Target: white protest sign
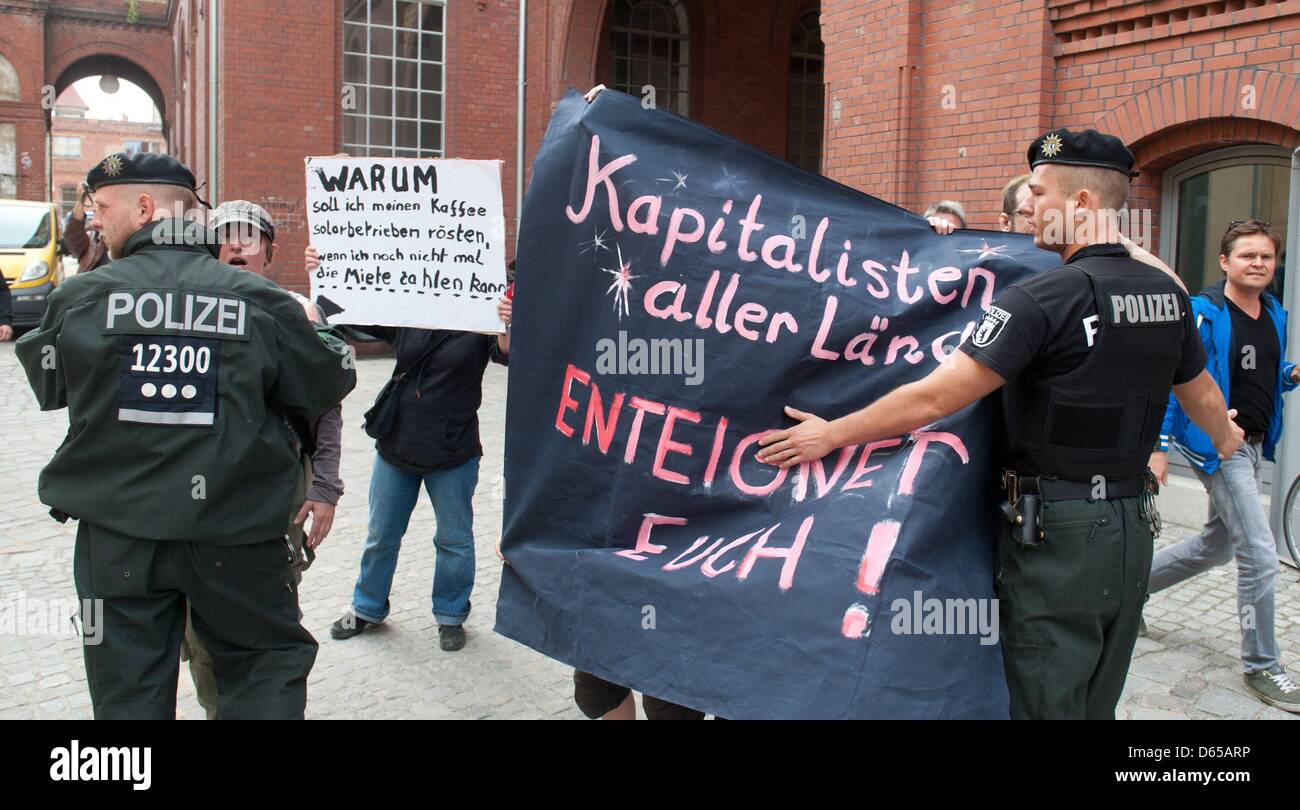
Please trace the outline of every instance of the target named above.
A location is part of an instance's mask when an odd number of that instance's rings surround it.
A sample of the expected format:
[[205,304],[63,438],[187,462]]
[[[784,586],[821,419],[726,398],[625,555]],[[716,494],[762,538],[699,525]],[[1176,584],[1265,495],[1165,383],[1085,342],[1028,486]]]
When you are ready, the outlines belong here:
[[443,329],[493,333],[505,332],[494,306],[506,289],[503,206],[499,160],[310,157],[305,160],[310,241],[321,256],[321,266],[311,274],[311,297],[325,309],[331,323]]

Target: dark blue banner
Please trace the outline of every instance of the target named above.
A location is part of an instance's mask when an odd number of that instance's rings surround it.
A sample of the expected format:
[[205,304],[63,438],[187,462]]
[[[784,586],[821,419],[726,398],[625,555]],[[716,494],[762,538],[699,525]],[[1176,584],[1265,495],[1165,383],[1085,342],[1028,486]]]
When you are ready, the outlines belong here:
[[763,432],[787,426],[786,404],[828,418],[841,416],[930,371],[978,328],[984,309],[1008,283],[1058,262],[1023,236],[974,230],[939,237],[915,214],[797,168],[687,119],[642,107],[638,99],[606,90],[591,105],[572,92],[558,105],[536,160],[520,233],[507,415],[504,568],[496,630],[560,661],[647,694],[729,718],[1005,717],[1007,708],[992,587],[999,404],[994,397],[911,435],[835,451],[821,462],[783,471],[755,460]]

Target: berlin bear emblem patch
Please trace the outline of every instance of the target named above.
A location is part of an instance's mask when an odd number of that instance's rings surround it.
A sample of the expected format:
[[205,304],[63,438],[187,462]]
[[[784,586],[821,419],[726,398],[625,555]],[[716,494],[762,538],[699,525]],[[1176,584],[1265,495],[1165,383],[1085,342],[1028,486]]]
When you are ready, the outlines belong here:
[[996,340],[1011,317],[1010,313],[996,306],[990,306],[985,312],[982,319],[973,335],[973,344],[977,347],[983,347],[987,346]]

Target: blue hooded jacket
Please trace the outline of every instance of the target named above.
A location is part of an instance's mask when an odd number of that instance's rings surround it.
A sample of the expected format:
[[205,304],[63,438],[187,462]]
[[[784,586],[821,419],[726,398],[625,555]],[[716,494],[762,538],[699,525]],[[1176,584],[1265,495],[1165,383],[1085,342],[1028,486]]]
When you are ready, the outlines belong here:
[[[1230,388],[1233,354],[1232,322],[1222,282],[1207,288],[1190,300],[1201,340],[1207,353],[1207,369],[1223,393],[1230,409],[1232,405]],[[1207,474],[1213,474],[1220,462],[1211,438],[1194,424],[1171,392],[1160,435],[1158,449],[1167,453],[1171,443],[1195,466]],[[1263,441],[1264,457],[1271,462],[1274,458],[1274,450],[1282,430],[1282,393],[1295,389],[1298,385],[1290,379],[1296,364],[1286,361],[1287,312],[1272,294],[1265,292],[1261,298],[1261,304],[1271,319],[1277,332],[1280,358],[1277,383],[1274,389],[1274,405],[1271,420]]]

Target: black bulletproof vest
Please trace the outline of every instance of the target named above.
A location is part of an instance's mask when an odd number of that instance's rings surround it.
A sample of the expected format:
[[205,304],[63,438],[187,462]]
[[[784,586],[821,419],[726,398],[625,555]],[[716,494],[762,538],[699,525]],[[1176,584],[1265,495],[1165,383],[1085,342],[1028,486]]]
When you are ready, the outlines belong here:
[[1005,412],[1013,460],[1018,471],[1092,483],[1098,475],[1115,482],[1142,474],[1155,446],[1174,377],[1182,355],[1185,300],[1175,282],[1159,270],[1125,257],[1085,257],[1066,266],[1088,277],[1097,305],[1097,320],[1067,324],[1065,328],[1095,330],[1094,342],[1085,361],[1074,371],[1046,380],[1017,379],[1005,387]]

